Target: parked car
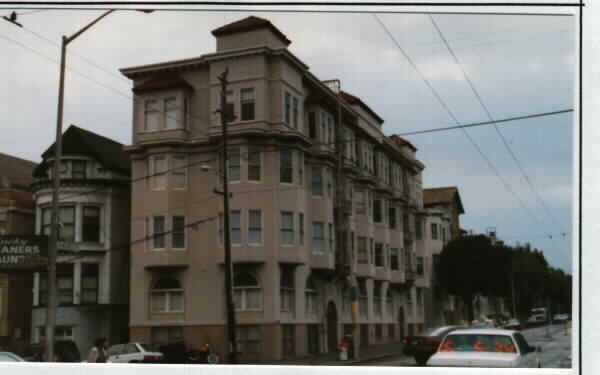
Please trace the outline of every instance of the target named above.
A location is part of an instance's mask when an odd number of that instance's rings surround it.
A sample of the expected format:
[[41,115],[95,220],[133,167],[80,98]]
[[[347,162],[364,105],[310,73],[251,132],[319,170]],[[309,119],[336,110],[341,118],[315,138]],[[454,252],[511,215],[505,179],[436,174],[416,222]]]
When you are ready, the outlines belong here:
[[509,319],[508,321],[504,323],[503,327],[504,329],[521,330],[525,327],[524,326],[518,319]]
[[149,363],[162,361],[163,357],[162,353],[151,350],[149,346],[141,343],[128,343],[124,344],[111,345],[107,353],[108,357],[106,362],[117,363]]
[[434,354],[443,338],[450,332],[463,327],[457,326],[444,326],[442,327],[432,328],[424,331],[418,335],[405,337],[403,341],[403,353],[410,356],[413,356],[419,365],[424,366],[430,356]]
[[555,322],[566,322],[571,320],[569,316],[569,314],[564,313],[562,314],[557,314],[553,316],[552,320]]
[[0,352],[0,362],[25,362],[25,360],[19,356],[13,353],[9,352]]
[[428,360],[427,366],[454,367],[491,367],[508,368],[513,367],[517,368],[542,367],[538,354],[539,348],[530,346],[520,332],[512,330],[494,329],[467,329],[463,330],[456,330],[448,334],[438,348],[437,352]]

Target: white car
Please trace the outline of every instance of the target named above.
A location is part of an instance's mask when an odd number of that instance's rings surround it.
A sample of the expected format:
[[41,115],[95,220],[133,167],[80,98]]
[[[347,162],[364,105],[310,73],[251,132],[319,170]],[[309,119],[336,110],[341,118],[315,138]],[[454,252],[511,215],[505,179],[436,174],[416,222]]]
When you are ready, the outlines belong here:
[[26,361],[14,353],[8,352],[0,352],[0,362],[23,362]]
[[163,357],[162,353],[153,351],[146,345],[139,343],[128,343],[126,344],[120,344],[114,345],[109,348],[107,362],[116,363],[139,363],[160,361]]
[[520,332],[512,330],[494,329],[461,329],[449,333],[439,346],[437,352],[427,361],[427,366],[454,367],[468,367],[537,368],[542,367],[535,348],[530,346]]

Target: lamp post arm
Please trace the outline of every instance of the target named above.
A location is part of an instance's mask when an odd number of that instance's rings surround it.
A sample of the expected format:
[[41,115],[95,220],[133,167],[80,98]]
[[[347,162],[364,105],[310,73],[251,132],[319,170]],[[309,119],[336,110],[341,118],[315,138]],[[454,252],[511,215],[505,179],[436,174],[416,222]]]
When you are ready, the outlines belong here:
[[111,13],[115,11],[114,9],[110,9],[95,19],[87,25],[81,29],[71,36],[66,38],[66,44],[68,44],[90,28],[102,19]]

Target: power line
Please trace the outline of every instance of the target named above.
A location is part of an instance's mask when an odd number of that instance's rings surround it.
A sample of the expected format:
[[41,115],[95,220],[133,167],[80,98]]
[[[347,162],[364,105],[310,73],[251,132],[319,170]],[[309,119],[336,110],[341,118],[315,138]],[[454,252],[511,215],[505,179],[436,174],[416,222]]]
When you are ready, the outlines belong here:
[[491,121],[496,133],[500,138],[504,146],[517,166],[521,174],[534,194],[540,202],[554,223],[560,231],[562,229],[548,208],[545,202],[537,190],[532,183],[528,175],[512,149],[508,143],[505,137],[496,124],[493,117],[490,112],[482,97],[476,88],[457,56],[454,52],[439,26],[436,22],[433,16],[429,15],[429,18],[448,50],[457,66],[460,68],[463,75],[475,96],[485,112],[489,120]]
[[[448,106],[435,89],[406,52],[402,48],[384,23],[380,19],[377,14],[373,15],[388,36],[413,68],[420,76],[432,92],[434,96],[458,126],[460,123]],[[516,193],[504,179],[489,158],[485,154],[480,147],[464,128],[460,128],[470,142],[504,186],[512,195],[527,213],[539,224],[539,220],[529,209],[517,195]]]

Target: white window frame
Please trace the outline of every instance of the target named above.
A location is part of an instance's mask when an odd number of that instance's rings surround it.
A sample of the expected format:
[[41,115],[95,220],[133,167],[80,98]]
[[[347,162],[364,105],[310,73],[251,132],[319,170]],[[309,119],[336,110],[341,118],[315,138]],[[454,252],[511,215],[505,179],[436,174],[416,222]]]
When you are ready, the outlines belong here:
[[[294,214],[292,211],[280,211],[280,229],[279,242],[281,246],[293,246],[295,243],[295,235]],[[289,218],[291,218],[291,228],[284,228],[283,223],[284,225],[284,215]],[[284,242],[284,233],[291,233],[291,242]]]
[[[185,295],[184,288],[168,289],[154,289],[154,287],[151,291],[150,306],[150,310],[151,314],[162,314],[181,313],[185,313]],[[156,310],[154,304],[153,299],[153,295],[160,295],[158,294],[164,295],[165,301],[164,311]],[[182,305],[182,309],[176,309],[172,308],[171,303],[172,296],[177,293],[181,293]]]
[[[251,246],[263,245],[263,230],[264,224],[263,220],[262,210],[258,209],[248,209],[247,212],[247,244]],[[260,220],[260,227],[251,227],[252,220],[251,219],[251,213],[258,213]],[[259,242],[251,241],[250,236],[250,232],[258,230],[259,235],[260,239]]]
[[[263,167],[262,169],[263,163],[263,152],[260,151],[259,147],[251,146],[247,146],[247,157],[245,158],[246,180],[249,183],[261,183],[263,180]],[[258,163],[258,169],[259,175],[257,180],[253,179],[250,179],[251,158],[250,157],[251,154],[255,154],[259,156],[257,157]]]
[[[326,250],[325,226],[324,222],[318,221],[314,221],[312,222],[311,231],[311,250],[313,254],[323,254]],[[315,230],[316,226],[319,226],[320,224],[322,234],[320,238],[316,238],[315,235]],[[315,245],[316,244],[315,240],[321,241],[321,244],[319,248],[316,248]]]
[[[155,191],[162,191],[167,190],[168,186],[169,164],[169,158],[167,154],[158,154],[156,155],[151,155],[148,160],[148,167],[149,171],[148,176],[149,178],[150,190]],[[157,160],[164,160],[164,170],[158,172],[157,165]],[[159,185],[158,181],[161,181],[162,179],[163,183]]]
[[[180,215],[173,215],[170,222],[171,226],[170,236],[171,240],[171,249],[176,250],[186,250],[187,248],[188,242],[187,233],[188,235],[187,226],[187,220],[186,216]],[[176,217],[183,218],[183,229],[182,227],[183,233],[182,232],[183,237],[183,247],[175,247],[174,244],[174,222]]]

